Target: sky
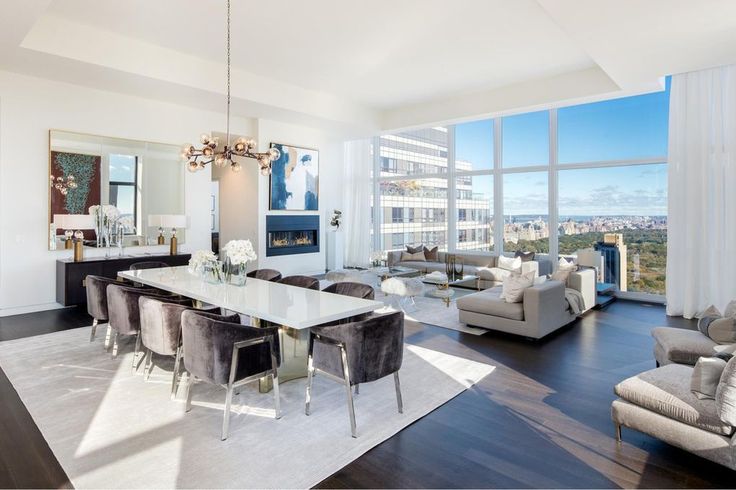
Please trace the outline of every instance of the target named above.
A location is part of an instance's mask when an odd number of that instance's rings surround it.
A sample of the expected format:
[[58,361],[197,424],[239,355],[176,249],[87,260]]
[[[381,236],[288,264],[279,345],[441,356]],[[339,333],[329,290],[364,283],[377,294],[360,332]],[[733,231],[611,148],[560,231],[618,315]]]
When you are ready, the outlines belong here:
[[[666,157],[667,152],[669,91],[669,77],[665,91],[558,109],[558,157],[560,165],[587,162]],[[667,201],[667,184],[666,163],[652,165],[559,171],[559,215],[666,215]],[[502,159],[504,168],[549,164],[549,123],[547,110],[503,118]],[[548,180],[547,172],[504,174],[504,214],[547,214]],[[485,120],[456,125],[456,159],[472,162],[472,170],[493,169],[493,120]],[[491,193],[486,188],[493,179],[473,178],[473,192]]]

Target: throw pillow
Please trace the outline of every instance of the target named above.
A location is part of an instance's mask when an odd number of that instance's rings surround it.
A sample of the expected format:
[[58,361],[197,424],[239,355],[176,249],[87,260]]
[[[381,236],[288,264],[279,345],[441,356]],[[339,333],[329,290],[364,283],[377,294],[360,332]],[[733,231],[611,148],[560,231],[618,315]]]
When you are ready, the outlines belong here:
[[694,395],[700,399],[715,399],[716,391],[720,381],[721,376],[731,356],[730,354],[723,354],[712,357],[700,357],[694,367],[692,372],[690,388]]
[[550,275],[550,280],[554,280],[562,282],[567,285],[569,277],[572,271],[566,270],[558,270],[556,271]]
[[515,257],[520,257],[522,262],[529,262],[534,260],[535,256],[535,252],[516,251],[515,253]]
[[514,272],[521,272],[521,266],[522,262],[521,258],[517,257],[513,258],[502,256],[498,256],[498,268],[499,268]]
[[438,246],[436,246],[431,249],[428,249],[425,245],[423,248],[423,252],[425,256],[426,261],[437,262],[439,262],[438,250]]
[[565,259],[566,258],[561,257],[559,260],[558,265],[558,270],[567,271],[571,271],[569,272],[575,271],[577,270],[577,266],[574,262],[570,262]]
[[[710,338],[715,342],[722,344],[731,344],[736,343],[736,316],[721,315],[719,311],[715,306],[711,305],[704,312],[699,315],[698,326],[699,331]],[[731,310],[731,304],[729,304],[729,313]]]
[[544,284],[547,280],[547,276],[540,276],[534,278],[534,286]]
[[504,279],[502,287],[502,293],[501,297],[508,303],[518,303],[522,302],[524,293],[525,290],[533,286],[535,276],[534,272],[530,272],[523,274],[513,274]]
[[406,252],[402,252],[401,257],[401,262],[408,261],[426,261],[425,257],[424,252],[420,250],[419,252],[411,253]]
[[715,399],[717,413],[721,421],[736,427],[736,357],[732,357],[726,365],[721,376],[716,392]]
[[423,252],[424,248],[423,244],[416,247],[412,247],[408,245],[406,247],[408,253],[411,254],[415,254],[421,252]]
[[736,300],[732,300],[726,307],[726,308],[723,315],[725,317],[732,317],[736,316]]

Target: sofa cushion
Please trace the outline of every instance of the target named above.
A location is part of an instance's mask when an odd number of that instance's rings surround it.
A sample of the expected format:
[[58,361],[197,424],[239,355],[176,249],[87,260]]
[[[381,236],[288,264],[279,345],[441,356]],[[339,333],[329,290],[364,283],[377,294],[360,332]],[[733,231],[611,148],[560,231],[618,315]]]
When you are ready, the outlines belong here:
[[690,390],[690,381],[693,367],[677,364],[672,364],[644,372],[623,381],[615,386],[614,391],[621,398],[633,404],[664,416],[701,429],[718,434],[729,436],[733,433],[734,429],[731,425],[722,421],[718,414],[715,401],[706,399],[700,401]]
[[423,252],[425,246],[420,244],[419,246],[415,247],[413,247],[409,245],[406,246],[406,251],[410,254],[415,254],[419,252]]
[[726,365],[721,376],[716,392],[715,403],[719,417],[725,422],[736,426],[736,357],[732,357]]
[[711,399],[715,400],[716,391],[720,381],[721,376],[727,363],[725,356],[731,357],[730,354],[723,354],[724,357],[700,357],[693,369],[690,386],[691,390],[696,397],[700,399]]
[[[698,331],[666,327],[657,327],[652,330],[651,334],[665,355],[667,361],[675,363],[694,365],[701,356],[711,356],[716,343]],[[660,365],[664,363],[660,359]]]
[[522,262],[526,262],[533,261],[535,257],[535,252],[531,251],[527,252],[525,251],[521,251],[517,250],[514,255],[514,257],[518,257],[521,258]]
[[455,254],[458,259],[462,259],[462,263],[466,265],[470,265],[478,267],[491,267],[495,265],[495,257],[491,255],[486,254],[463,252]]
[[496,287],[468,295],[457,299],[457,308],[461,310],[467,311],[515,320],[524,321],[524,316],[523,303],[508,303],[499,297],[502,291],[501,287]]
[[499,268],[513,272],[521,272],[522,262],[521,257],[516,257],[512,258],[503,256],[498,257],[497,265]]
[[439,262],[439,257],[438,246],[436,246],[431,249],[430,249],[425,246],[423,249],[423,252],[427,261],[438,262]]
[[477,270],[479,277],[483,280],[489,281],[502,282],[507,277],[511,275],[511,272],[497,267],[478,267]]
[[401,262],[410,261],[417,262],[422,261],[426,261],[426,259],[423,251],[412,253],[406,252],[402,252],[401,257]]
[[520,303],[522,302],[525,290],[533,286],[534,282],[534,272],[523,274],[514,273],[503,281],[502,288],[502,293],[501,297],[508,303]]

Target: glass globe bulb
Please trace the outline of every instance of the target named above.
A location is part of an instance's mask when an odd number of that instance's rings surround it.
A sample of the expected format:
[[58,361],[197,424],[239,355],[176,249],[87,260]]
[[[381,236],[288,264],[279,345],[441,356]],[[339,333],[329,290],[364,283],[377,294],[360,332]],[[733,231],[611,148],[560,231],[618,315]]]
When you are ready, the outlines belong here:
[[210,136],[207,134],[203,133],[200,137],[200,140],[202,144],[207,144],[210,140]]
[[231,170],[236,173],[241,171],[242,167],[240,163],[238,162],[233,162],[231,165]]
[[274,161],[280,158],[281,154],[281,153],[277,148],[273,147],[268,150],[268,151],[270,158],[271,161]]
[[222,154],[218,154],[215,159],[214,162],[215,166],[221,167],[225,166],[227,162],[227,158]]
[[256,141],[253,139],[247,139],[245,143],[249,149],[253,149],[256,148]]
[[262,166],[260,169],[260,173],[262,176],[266,176],[270,175],[271,172],[270,167],[266,167]]
[[195,172],[199,169],[198,165],[196,161],[189,161],[187,165],[187,170],[192,173]]
[[211,156],[213,153],[214,152],[212,148],[208,146],[207,146],[203,148],[202,152],[204,156]]
[[70,181],[75,181],[75,179],[74,175],[68,175],[67,179]]

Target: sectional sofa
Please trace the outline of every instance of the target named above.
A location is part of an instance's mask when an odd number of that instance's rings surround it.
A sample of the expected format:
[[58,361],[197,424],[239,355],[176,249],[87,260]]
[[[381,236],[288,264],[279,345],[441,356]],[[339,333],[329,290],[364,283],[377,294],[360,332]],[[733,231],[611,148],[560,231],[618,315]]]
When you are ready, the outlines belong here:
[[[480,280],[480,289],[486,289],[501,285],[503,281],[511,272],[497,267],[498,256],[489,253],[467,252],[457,252],[452,254],[462,261],[465,274],[477,275]],[[387,258],[388,266],[401,266],[411,268],[423,272],[431,272],[436,271],[445,272],[447,252],[438,252],[438,261],[402,261],[403,251],[390,251]],[[534,261],[522,262],[522,273],[534,271],[539,275],[544,275],[552,272],[552,264],[546,255],[535,257]]]

